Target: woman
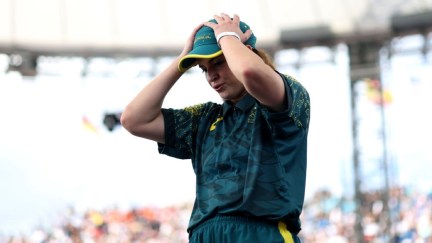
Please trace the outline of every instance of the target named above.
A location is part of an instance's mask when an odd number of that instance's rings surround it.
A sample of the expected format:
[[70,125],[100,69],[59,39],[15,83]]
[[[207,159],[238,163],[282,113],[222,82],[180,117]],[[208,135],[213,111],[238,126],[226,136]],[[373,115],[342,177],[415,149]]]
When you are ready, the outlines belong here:
[[[256,39],[248,25],[241,21],[237,15],[231,17],[225,14],[215,15],[213,19],[196,27],[187,41],[181,54],[162,72],[153,79],[127,106],[121,116],[121,123],[131,134],[158,142],[159,152],[180,159],[191,159],[196,177],[196,197],[188,228],[190,242],[301,242],[297,235],[300,230],[300,214],[303,206],[306,175],[307,140],[310,109],[309,95],[302,85],[293,78],[276,71],[266,53],[255,48]],[[161,107],[165,97],[184,72],[193,66],[197,66],[204,72],[209,85],[222,97],[223,105],[209,102],[181,109],[166,109]]]

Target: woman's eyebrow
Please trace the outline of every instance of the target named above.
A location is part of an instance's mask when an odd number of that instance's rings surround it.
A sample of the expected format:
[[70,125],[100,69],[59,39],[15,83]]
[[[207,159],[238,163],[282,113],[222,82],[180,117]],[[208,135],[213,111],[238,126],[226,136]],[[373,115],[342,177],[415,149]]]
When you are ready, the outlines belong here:
[[213,63],[223,59],[222,56],[217,56],[219,57],[215,57],[209,60],[209,64],[213,64]]

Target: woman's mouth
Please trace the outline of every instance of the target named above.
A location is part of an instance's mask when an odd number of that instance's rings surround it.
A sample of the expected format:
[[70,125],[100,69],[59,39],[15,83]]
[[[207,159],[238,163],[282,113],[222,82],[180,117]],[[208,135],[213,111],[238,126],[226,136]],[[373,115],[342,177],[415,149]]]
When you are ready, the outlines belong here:
[[223,88],[224,85],[222,84],[217,84],[219,85],[214,85],[213,88],[216,92],[220,92]]

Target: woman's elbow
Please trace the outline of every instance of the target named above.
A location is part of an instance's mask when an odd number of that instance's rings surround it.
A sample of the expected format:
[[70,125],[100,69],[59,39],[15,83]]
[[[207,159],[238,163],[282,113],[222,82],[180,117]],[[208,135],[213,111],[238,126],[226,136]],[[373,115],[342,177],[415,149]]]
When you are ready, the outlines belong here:
[[240,75],[241,75],[241,79],[242,79],[245,86],[248,87],[254,87],[259,79],[260,78],[260,74],[256,69],[252,68],[244,68]]
[[142,113],[132,112],[126,108],[120,118],[120,123],[127,131],[133,135],[149,139],[158,141],[162,141],[163,135],[163,122],[162,113],[160,113],[151,119],[147,117],[142,115]]
[[120,118],[120,122],[122,126],[123,127],[128,131],[133,134],[137,127],[135,122],[134,121],[134,117],[132,113],[127,110],[129,109],[125,109],[122,113]]

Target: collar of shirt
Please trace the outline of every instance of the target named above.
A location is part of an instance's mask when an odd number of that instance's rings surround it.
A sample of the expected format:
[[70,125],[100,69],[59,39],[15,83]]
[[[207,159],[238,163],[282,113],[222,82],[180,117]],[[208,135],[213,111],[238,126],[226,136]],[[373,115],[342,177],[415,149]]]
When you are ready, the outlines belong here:
[[225,101],[223,104],[223,116],[225,116],[228,111],[233,108],[239,109],[244,112],[250,109],[254,106],[255,102],[255,100],[250,94],[246,94],[236,105],[234,105],[230,102],[229,101]]

